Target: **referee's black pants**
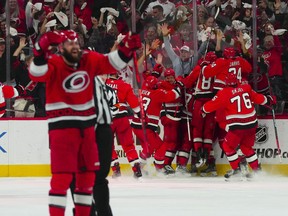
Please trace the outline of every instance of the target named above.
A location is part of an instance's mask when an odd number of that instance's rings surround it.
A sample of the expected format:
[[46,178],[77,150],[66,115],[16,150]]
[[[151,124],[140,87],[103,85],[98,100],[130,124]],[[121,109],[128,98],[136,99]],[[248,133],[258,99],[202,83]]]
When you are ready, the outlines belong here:
[[110,169],[112,155],[113,135],[110,125],[106,124],[98,124],[96,130],[96,140],[98,147],[100,166],[100,170],[96,171],[96,177],[94,186],[93,191],[93,201],[90,216],[113,216],[109,202],[110,198],[109,192],[108,181],[106,178],[108,176]]

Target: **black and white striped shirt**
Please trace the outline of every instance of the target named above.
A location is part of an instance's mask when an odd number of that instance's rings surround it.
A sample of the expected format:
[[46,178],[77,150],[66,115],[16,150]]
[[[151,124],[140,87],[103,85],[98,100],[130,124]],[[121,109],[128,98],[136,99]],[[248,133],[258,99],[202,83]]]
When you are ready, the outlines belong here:
[[113,110],[115,106],[114,105],[118,103],[118,99],[116,94],[114,90],[105,84],[101,78],[96,76],[94,80],[95,88],[95,95],[94,93],[95,100],[95,104],[96,110],[97,120],[96,124],[111,124],[112,119],[111,108]]

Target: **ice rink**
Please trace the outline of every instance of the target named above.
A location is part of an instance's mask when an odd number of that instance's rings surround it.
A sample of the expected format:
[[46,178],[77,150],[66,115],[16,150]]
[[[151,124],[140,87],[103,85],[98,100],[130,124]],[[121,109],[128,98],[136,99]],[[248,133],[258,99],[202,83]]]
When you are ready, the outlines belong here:
[[[140,182],[135,180],[129,176],[124,176],[116,180],[109,177],[110,185],[111,204],[114,216],[192,216],[223,216],[227,215],[236,216],[263,216],[286,215],[288,207],[288,177],[274,176],[269,176],[265,175],[251,181],[233,182],[225,182],[223,177],[197,177],[165,178],[153,177],[145,178]],[[48,216],[48,209],[47,205],[49,185],[49,177],[42,178],[0,178],[0,216]],[[69,194],[66,212],[66,216],[72,216],[72,210],[73,205]]]

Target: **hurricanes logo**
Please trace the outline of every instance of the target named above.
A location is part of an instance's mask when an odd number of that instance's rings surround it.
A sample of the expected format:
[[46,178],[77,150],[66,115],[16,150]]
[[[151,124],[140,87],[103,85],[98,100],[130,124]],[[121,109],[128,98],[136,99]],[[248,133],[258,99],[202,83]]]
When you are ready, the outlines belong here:
[[261,125],[260,124],[256,130],[256,142],[257,144],[261,144],[265,143],[268,139],[268,128],[265,126]]
[[83,71],[79,71],[73,73],[67,77],[66,78],[63,82],[63,87],[67,93],[68,92],[73,93],[80,92],[86,89],[88,86],[90,82],[89,76],[88,76],[87,72]]

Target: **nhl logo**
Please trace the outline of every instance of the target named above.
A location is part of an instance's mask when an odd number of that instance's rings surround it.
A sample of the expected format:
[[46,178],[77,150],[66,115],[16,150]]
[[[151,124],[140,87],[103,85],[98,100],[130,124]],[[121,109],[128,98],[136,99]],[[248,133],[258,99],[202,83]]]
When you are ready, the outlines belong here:
[[256,130],[256,142],[257,144],[261,144],[265,143],[268,139],[268,128],[265,126],[261,125],[260,124]]

